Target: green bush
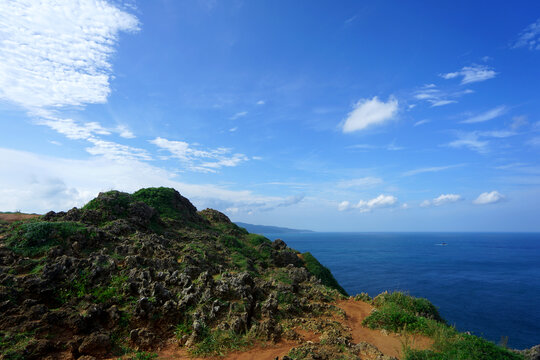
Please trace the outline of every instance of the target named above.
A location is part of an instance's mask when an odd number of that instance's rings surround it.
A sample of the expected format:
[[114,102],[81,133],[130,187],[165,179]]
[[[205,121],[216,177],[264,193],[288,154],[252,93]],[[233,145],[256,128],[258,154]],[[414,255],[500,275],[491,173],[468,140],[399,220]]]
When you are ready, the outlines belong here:
[[394,332],[398,332],[405,329],[412,332],[427,333],[429,326],[426,318],[414,315],[404,310],[397,305],[392,303],[389,303],[375,310],[367,317],[363,320],[362,324],[372,329],[383,329]]
[[427,318],[433,319],[440,322],[444,322],[437,309],[428,299],[413,297],[402,292],[384,292],[373,298],[373,304],[377,307],[381,307],[387,304],[395,304],[405,311],[415,315],[418,315]]

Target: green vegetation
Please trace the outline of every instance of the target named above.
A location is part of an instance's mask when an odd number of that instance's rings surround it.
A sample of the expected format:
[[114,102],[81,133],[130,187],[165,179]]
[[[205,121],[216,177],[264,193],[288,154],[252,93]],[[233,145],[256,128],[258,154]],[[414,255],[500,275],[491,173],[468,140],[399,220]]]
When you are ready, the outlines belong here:
[[159,356],[155,353],[147,352],[136,352],[136,353],[128,359],[133,360],[150,360],[155,359]]
[[311,253],[307,252],[302,254],[303,259],[306,267],[309,272],[317,277],[323,284],[339,291],[342,295],[348,296],[347,292],[341,287],[332,274],[328,268],[323,266]]
[[105,303],[113,299],[120,303],[124,303],[131,300],[122,296],[122,286],[127,280],[127,275],[116,275],[111,278],[109,284],[106,286],[91,286],[89,279],[89,271],[82,271],[74,280],[67,283],[65,287],[59,291],[59,299],[61,303],[65,303],[73,299],[81,299],[88,295],[91,295],[93,301],[97,303]]
[[175,336],[179,339],[180,339],[185,335],[191,335],[192,331],[192,328],[190,324],[186,322],[182,322],[184,323],[179,323],[175,328]]
[[78,236],[81,237],[91,235],[83,224],[75,222],[58,222],[32,221],[19,224],[11,237],[7,239],[7,245],[16,253],[25,256],[34,257],[43,254],[55,246],[65,246],[74,238]]
[[202,340],[195,345],[190,351],[193,356],[224,356],[229,352],[242,350],[250,346],[253,341],[251,333],[245,334],[238,334],[231,330],[222,330],[218,329],[214,330],[210,330],[208,327],[204,327],[202,333]]
[[363,325],[373,329],[384,329],[394,332],[406,331],[420,333],[429,336],[433,335],[444,323],[435,306],[426,299],[413,297],[401,292],[384,292],[373,299],[372,303],[378,308],[363,320]]
[[2,359],[9,360],[22,360],[25,358],[23,354],[23,349],[34,339],[33,334],[28,332],[18,333],[4,333],[0,332],[0,354],[2,354]]
[[435,306],[426,299],[413,297],[401,292],[384,292],[373,299],[372,303],[378,308],[363,320],[363,325],[373,329],[385,329],[393,332],[420,333],[434,339],[432,350],[413,350],[405,345],[405,360],[484,360],[523,359],[523,357],[508,350],[476,336],[459,333],[452,327],[447,325],[440,316]]
[[103,193],[99,196],[95,198],[82,207],[82,210],[96,210],[100,211],[105,218],[113,217],[118,218],[124,218],[127,214],[128,208],[130,204],[133,200],[131,195],[127,193],[118,191],[108,191],[110,192]]
[[[133,200],[143,202],[155,209],[162,218],[179,219],[185,218],[187,214],[186,210],[177,205],[183,199],[177,191],[172,188],[158,187],[160,188],[149,188],[141,189],[132,195]],[[197,211],[193,206],[193,212]]]
[[395,291],[397,292],[384,292],[380,294],[373,299],[373,304],[377,307],[381,307],[388,304],[394,304],[405,311],[411,314],[416,315],[435,320],[440,322],[444,322],[437,309],[430,301],[424,298],[418,298],[410,296],[402,292]]
[[435,350],[418,350],[406,349],[404,360],[523,360],[523,356],[512,352],[502,347],[496,345],[484,339],[472,335],[460,334],[453,335],[455,336],[437,339],[433,347]]

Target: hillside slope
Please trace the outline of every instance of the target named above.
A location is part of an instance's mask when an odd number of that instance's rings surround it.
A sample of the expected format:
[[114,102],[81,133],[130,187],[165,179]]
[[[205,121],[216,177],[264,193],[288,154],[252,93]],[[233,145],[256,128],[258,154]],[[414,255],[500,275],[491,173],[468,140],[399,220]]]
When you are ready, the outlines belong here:
[[[364,295],[349,299],[330,272],[309,253],[302,254],[290,248],[281,240],[271,241],[260,235],[252,234],[232,223],[226,215],[211,209],[199,211],[173,188],[147,188],[131,194],[114,191],[103,193],[80,209],[74,208],[66,212],[50,212],[40,217],[13,222],[0,221],[0,351],[2,359],[152,359],[158,354],[164,358],[181,358],[187,356],[238,356],[245,350],[282,343],[279,355],[295,359],[392,359],[357,335],[369,333],[383,343],[388,332],[414,331],[418,336],[432,336],[447,327],[430,302],[405,296],[383,295],[372,300]],[[410,351],[394,353],[412,359],[448,359],[438,356],[448,350],[441,347],[432,353],[421,346],[411,346]],[[480,353],[488,346],[492,359],[522,358],[480,339]],[[377,309],[354,321],[353,309],[366,309],[345,302],[365,301]],[[458,345],[462,335],[447,331],[445,335]],[[478,355],[470,359],[489,359]]]

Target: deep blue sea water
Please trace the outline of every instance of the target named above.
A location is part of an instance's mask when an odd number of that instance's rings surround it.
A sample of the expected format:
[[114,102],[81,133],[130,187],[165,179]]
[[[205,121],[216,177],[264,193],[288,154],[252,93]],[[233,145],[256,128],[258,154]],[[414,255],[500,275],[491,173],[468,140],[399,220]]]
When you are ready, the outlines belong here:
[[[291,247],[303,252],[309,251],[324,265],[330,268],[339,283],[351,294],[366,292],[374,296],[385,290],[403,290],[414,296],[427,298],[438,307],[442,316],[461,331],[467,331],[498,343],[502,336],[508,336],[508,346],[520,349],[540,344],[540,233],[520,233],[292,233],[288,234],[263,234],[271,239],[281,238]],[[437,245],[446,242],[446,246]]]

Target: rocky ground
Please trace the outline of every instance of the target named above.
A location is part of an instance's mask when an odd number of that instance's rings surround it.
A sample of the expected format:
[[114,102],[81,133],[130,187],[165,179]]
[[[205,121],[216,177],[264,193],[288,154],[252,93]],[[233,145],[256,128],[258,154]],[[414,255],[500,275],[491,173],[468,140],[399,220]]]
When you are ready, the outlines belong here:
[[[309,253],[300,254],[280,240],[271,241],[235,225],[224,214],[210,209],[199,211],[175,190],[167,188],[148,188],[130,194],[114,191],[103,193],[82,208],[58,213],[50,212],[40,217],[9,219],[0,217],[0,351],[2,359],[137,359],[199,357],[247,358],[251,349],[270,349],[282,346],[280,351],[266,354],[295,359],[392,359],[394,355],[415,358],[404,353],[385,350],[383,343],[377,343],[377,335],[405,339],[404,345],[422,351],[434,342],[426,337],[428,330],[445,324],[432,305],[412,313],[392,297],[350,299],[328,270]],[[394,307],[407,315],[408,324],[417,324],[418,339],[409,344],[398,329],[387,326],[382,317]],[[522,358],[505,350],[501,358]],[[258,351],[252,358],[261,358]]]

